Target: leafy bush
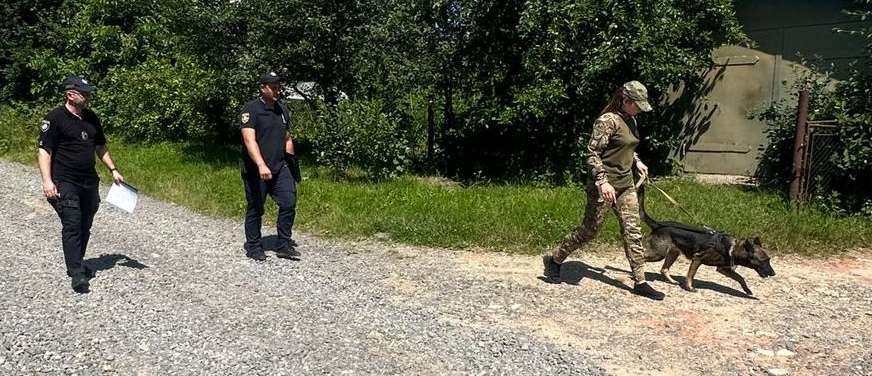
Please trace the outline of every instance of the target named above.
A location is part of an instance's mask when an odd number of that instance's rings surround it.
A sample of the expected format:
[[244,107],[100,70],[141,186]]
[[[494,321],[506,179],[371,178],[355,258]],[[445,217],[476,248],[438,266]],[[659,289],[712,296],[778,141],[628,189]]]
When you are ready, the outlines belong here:
[[[7,66],[2,73],[11,80],[0,84],[0,94],[5,98],[43,103],[54,102],[60,95],[60,84],[66,76],[73,74],[88,78],[99,87],[94,106],[109,131],[116,132],[131,141],[196,140],[209,136],[211,141],[226,141],[228,127],[234,124],[239,104],[248,92],[225,89],[238,76],[227,46],[234,46],[233,34],[226,32],[242,21],[231,16],[234,7],[210,1],[194,0],[90,0],[74,2],[50,2],[39,12],[33,11],[34,6],[30,0],[17,0],[7,7],[12,18],[21,21],[11,33],[19,40]],[[251,73],[248,80],[252,80],[257,76]],[[211,63],[222,64],[220,69]]]
[[379,100],[340,101],[335,107],[319,102],[317,116],[310,117],[311,123],[301,125],[295,135],[300,142],[308,145],[312,150],[318,162],[345,172],[352,167],[363,169],[375,177],[385,177],[394,176],[404,173],[421,160],[423,148],[423,140],[419,129],[414,129],[409,113],[401,109],[389,109]]
[[[841,124],[840,133],[841,138],[845,144],[845,148],[840,158],[842,167],[845,171],[854,175],[872,175],[872,75],[868,66],[862,67],[856,65],[850,78],[840,83],[836,91],[837,97],[844,99],[844,110],[838,118]],[[867,37],[871,42],[872,38]]]
[[[8,6],[11,31],[0,34],[12,38],[17,53],[0,57],[5,82],[0,84],[2,98],[47,103],[57,98],[58,85],[67,74],[84,75],[101,86],[95,104],[108,128],[133,141],[206,138],[213,142],[239,141],[235,126],[239,105],[254,92],[253,80],[265,70],[275,70],[291,81],[316,81],[327,106],[309,97],[316,127],[326,134],[306,133],[319,159],[342,169],[359,165],[381,177],[421,166],[426,108],[421,99],[433,95],[439,127],[437,150],[443,172],[452,176],[561,182],[582,177],[579,141],[587,137],[592,122],[612,91],[625,80],[638,79],[648,86],[654,99],[663,98],[672,85],[702,81],[701,73],[711,67],[711,50],[725,43],[742,42],[742,33],[729,0],[673,1],[538,0],[516,1],[478,0],[447,0],[438,2],[297,0],[276,3],[263,0],[233,2],[205,0],[116,0],[48,1],[43,11],[35,12],[33,0],[15,0]],[[667,106],[640,118],[644,136],[641,154],[656,172],[669,170],[668,152],[675,144],[681,127],[680,116],[666,116],[684,109]],[[337,104],[343,92],[351,101]]]
[[35,152],[37,147],[37,139],[39,132],[41,121],[50,108],[46,107],[29,105],[20,103],[13,103],[0,106],[0,154],[4,154],[28,152]]
[[[839,83],[836,89],[836,96],[842,101],[843,109],[838,115],[839,125],[839,138],[845,149],[837,156],[837,162],[843,181],[837,189],[847,196],[844,205],[849,211],[861,213],[872,220],[872,192],[869,188],[872,184],[872,72],[868,59],[856,62],[853,66],[849,78]],[[849,33],[862,38],[865,42],[865,56],[872,56],[872,25],[869,21],[872,17],[872,0],[860,0],[856,2],[858,10],[849,13],[861,20],[865,21],[859,29],[837,31]]]
[[[466,37],[459,53],[460,65],[452,68],[457,76],[454,95],[467,104],[457,110],[457,126],[449,130],[453,135],[446,146],[449,160],[457,175],[482,174],[493,177],[549,176],[558,182],[578,172],[585,173],[579,141],[587,138],[593,122],[614,90],[624,82],[635,79],[645,83],[654,102],[659,104],[672,86],[684,82],[690,87],[701,86],[702,73],[712,67],[711,50],[725,43],[738,43],[744,40],[730,1],[712,0],[690,2],[656,1],[613,2],[605,1],[526,1],[523,6],[510,2],[484,2],[470,11],[468,30],[461,30]],[[683,125],[681,117],[668,115],[686,109],[667,105],[639,117],[644,137],[641,155],[658,172],[671,170],[670,160],[666,157],[677,145]]]
[[98,113],[105,118],[105,126],[108,131],[121,135],[130,140],[141,141],[157,141],[182,139],[195,140],[218,132],[214,125],[219,123],[223,113],[222,100],[215,80],[210,72],[202,69],[190,62],[178,61],[174,64],[166,60],[150,60],[142,64],[131,67],[121,67],[111,70],[100,84],[113,89],[98,92]]

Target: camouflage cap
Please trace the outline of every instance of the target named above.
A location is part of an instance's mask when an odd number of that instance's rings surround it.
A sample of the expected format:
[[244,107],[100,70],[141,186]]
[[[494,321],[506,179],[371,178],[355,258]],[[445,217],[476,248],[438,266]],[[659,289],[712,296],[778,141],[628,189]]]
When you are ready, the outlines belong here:
[[648,112],[652,111],[652,107],[648,101],[648,95],[646,87],[638,81],[634,81],[626,82],[623,86],[624,93],[628,96],[627,97],[636,102],[640,109],[644,112]]

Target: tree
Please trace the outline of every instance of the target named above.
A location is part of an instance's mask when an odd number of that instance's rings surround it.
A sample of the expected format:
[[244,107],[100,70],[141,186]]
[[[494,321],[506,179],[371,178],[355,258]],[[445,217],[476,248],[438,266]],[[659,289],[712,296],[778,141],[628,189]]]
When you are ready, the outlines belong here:
[[0,14],[4,15],[0,21],[0,97],[3,101],[10,100],[32,100],[29,84],[36,73],[27,66],[27,59],[35,48],[41,44],[42,38],[51,24],[45,20],[53,18],[61,4],[61,0],[42,1],[30,0],[9,0],[0,4]]
[[[454,12],[449,18],[453,33],[450,66],[443,69],[448,79],[450,92],[464,106],[458,113],[458,124],[453,126],[448,115],[444,121],[455,134],[448,142],[457,146],[448,158],[457,161],[463,175],[544,177],[558,182],[578,170],[581,158],[578,142],[583,138],[608,97],[619,84],[636,78],[648,85],[653,98],[662,98],[669,88],[680,83],[694,84],[702,81],[702,74],[712,66],[711,51],[723,44],[743,41],[743,36],[729,0],[688,1],[649,1],[627,2],[607,1],[471,0],[446,2]],[[649,154],[665,155],[678,139],[681,124],[669,124],[650,133],[653,137],[643,146]],[[657,112],[668,113],[678,109],[666,108]]]

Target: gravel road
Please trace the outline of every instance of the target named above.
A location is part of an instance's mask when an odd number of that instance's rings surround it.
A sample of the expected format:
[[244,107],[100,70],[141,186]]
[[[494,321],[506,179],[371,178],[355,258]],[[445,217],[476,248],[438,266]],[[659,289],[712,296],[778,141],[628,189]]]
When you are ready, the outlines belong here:
[[[705,268],[697,276],[698,293],[687,293],[660,280],[653,283],[669,295],[660,303],[629,294],[626,262],[617,249],[602,249],[570,259],[563,276],[573,284],[549,285],[537,279],[542,267],[538,257],[485,252],[427,249],[377,242],[342,242],[295,234],[303,256],[299,262],[271,257],[261,264],[243,257],[241,221],[206,217],[175,205],[145,198],[132,216],[103,203],[96,219],[87,261],[99,270],[88,295],[73,293],[63,269],[59,220],[42,197],[36,169],[0,160],[0,240],[4,257],[0,272],[0,374],[161,374],[271,375],[334,374],[666,375],[827,374],[872,376],[872,258],[868,250],[824,260],[774,256],[773,265],[779,276],[763,281],[750,270],[742,270],[757,298],[746,297],[734,283]],[[679,261],[672,270],[680,275],[688,263]]]

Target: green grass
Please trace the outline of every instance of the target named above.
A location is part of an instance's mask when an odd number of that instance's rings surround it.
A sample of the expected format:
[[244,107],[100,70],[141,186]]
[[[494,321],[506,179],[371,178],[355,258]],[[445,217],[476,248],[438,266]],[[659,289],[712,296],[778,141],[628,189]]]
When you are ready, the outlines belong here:
[[[398,242],[457,248],[477,247],[521,253],[537,253],[551,247],[574,226],[580,222],[585,200],[581,187],[538,188],[523,186],[485,185],[462,188],[444,188],[411,176],[383,183],[341,182],[323,179],[311,179],[301,194],[301,219],[307,228],[321,233],[343,237],[371,236],[376,233],[385,233]],[[705,224],[741,237],[760,236],[766,246],[777,253],[795,253],[809,255],[827,255],[872,244],[872,222],[858,218],[836,218],[814,210],[791,211],[778,195],[728,186],[705,185],[686,180],[672,179],[659,182],[660,186]],[[657,219],[693,222],[656,192],[648,192],[648,212]],[[616,218],[610,215],[598,239],[618,246],[620,241]]]
[[[539,187],[484,184],[466,187],[441,183],[437,180],[410,176],[379,182],[371,182],[361,178],[337,178],[324,170],[303,164],[304,182],[299,186],[297,228],[320,235],[350,239],[371,237],[377,234],[402,243],[463,249],[480,248],[518,253],[538,253],[553,246],[574,226],[580,222],[585,200],[581,187]],[[680,179],[660,180],[659,185],[707,225],[742,237],[759,235],[770,250],[783,254],[828,255],[872,244],[872,222],[856,217],[838,218],[810,209],[792,212],[778,195],[735,187],[706,185]],[[119,167],[129,182],[148,195],[185,206],[209,215],[237,218],[241,221],[244,210],[244,198],[238,166],[238,149],[234,148],[184,144],[128,145],[115,142],[110,144],[110,149]],[[648,212],[657,219],[693,222],[653,190],[649,190]],[[619,246],[618,226],[614,216],[610,215],[598,240]],[[34,165],[34,151],[6,151],[3,157]],[[266,220],[274,218],[274,209],[270,208]],[[103,180],[109,180],[104,168],[100,168]]]

